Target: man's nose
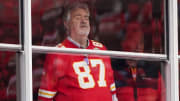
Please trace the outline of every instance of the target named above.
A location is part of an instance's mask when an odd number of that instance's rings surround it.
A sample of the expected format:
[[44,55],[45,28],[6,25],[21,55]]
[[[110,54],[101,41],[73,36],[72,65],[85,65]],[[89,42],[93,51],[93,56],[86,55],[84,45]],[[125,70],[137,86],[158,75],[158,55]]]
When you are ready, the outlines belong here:
[[86,24],[87,22],[85,20],[81,20],[81,24]]
[[86,18],[82,18],[81,21],[83,23],[87,23],[87,19]]

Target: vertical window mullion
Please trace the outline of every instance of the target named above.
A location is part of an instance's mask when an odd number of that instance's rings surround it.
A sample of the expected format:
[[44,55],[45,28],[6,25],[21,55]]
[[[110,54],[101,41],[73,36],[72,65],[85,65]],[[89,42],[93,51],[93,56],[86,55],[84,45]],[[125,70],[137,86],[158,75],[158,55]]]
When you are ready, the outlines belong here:
[[177,9],[177,0],[168,0],[168,4],[169,10],[168,8],[169,25],[169,60],[168,65],[171,67],[167,68],[166,82],[167,84],[167,101],[179,101],[179,86],[178,81],[179,83],[179,79],[178,76],[179,78],[178,61],[178,25],[177,21],[178,23],[177,12],[178,14]]
[[20,42],[22,46],[22,48],[20,52],[19,52],[17,56],[19,60],[19,66],[17,70],[19,74],[17,76],[17,81],[19,85],[20,86],[17,86],[18,93],[17,98],[18,101],[33,101],[32,84],[32,39],[31,35],[32,31],[31,24],[31,0],[19,0],[20,8],[20,34],[21,38]]

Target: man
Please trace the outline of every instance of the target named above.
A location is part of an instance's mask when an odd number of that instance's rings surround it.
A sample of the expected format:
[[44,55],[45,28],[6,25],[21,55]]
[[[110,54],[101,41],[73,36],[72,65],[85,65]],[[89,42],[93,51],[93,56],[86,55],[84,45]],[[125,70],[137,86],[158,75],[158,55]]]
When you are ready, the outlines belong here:
[[[111,68],[111,64],[109,56],[104,56],[104,57],[96,55],[80,55],[82,54],[75,55],[69,54],[59,53],[57,54],[48,54],[46,60],[44,67],[45,69],[42,78],[41,84],[38,95],[39,101],[95,101],[116,101],[115,86],[113,76],[113,72]],[[89,19],[90,13],[87,5],[83,3],[74,3],[68,8],[65,14],[64,20],[64,24],[67,30],[68,36],[61,44],[57,45],[57,47],[64,48],[75,48],[92,49],[107,50],[102,44],[92,40],[88,40],[88,36],[90,31],[90,24]]]

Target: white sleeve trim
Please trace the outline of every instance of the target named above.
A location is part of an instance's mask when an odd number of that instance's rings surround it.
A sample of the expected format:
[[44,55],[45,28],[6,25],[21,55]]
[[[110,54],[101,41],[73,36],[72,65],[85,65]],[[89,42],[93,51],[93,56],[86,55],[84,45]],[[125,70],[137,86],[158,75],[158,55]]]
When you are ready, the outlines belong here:
[[55,96],[56,92],[44,90],[43,89],[39,89],[38,96],[39,96],[47,98],[53,98]]

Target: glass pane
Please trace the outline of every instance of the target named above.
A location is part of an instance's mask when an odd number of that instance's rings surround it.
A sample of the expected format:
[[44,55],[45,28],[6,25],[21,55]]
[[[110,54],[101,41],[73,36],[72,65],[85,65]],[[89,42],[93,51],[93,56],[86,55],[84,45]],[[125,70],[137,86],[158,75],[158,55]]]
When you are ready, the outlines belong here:
[[166,101],[165,80],[165,66],[163,62],[152,61],[134,60],[115,59],[112,59],[112,66],[114,69],[114,74],[116,85],[117,92],[117,96],[119,101],[162,101]]
[[19,8],[19,0],[0,0],[0,43],[18,44],[19,42],[19,10],[18,12]]
[[0,51],[0,100],[3,101],[16,101],[16,53],[12,52],[10,52]]
[[[87,2],[89,8],[90,14],[90,29],[89,38],[101,42],[106,45],[109,50],[123,51],[127,51],[153,53],[164,53],[164,19],[163,0],[127,0],[129,1],[123,0],[79,0]],[[41,45],[54,46],[61,42],[68,36],[73,36],[68,32],[72,32],[69,29],[67,32],[67,25],[65,28],[63,17],[68,5],[76,3],[76,0],[32,0],[32,4],[33,38],[33,45]],[[74,28],[78,28],[77,21]],[[71,23],[70,26],[74,25]]]
[[[32,101],[37,101],[38,98],[41,99],[57,100],[60,99],[63,101],[73,101],[71,100],[80,101],[111,101],[112,97],[112,94],[116,94],[119,101],[165,101],[165,83],[164,72],[165,68],[163,63],[161,62],[137,60],[126,60],[113,57],[111,58],[107,56],[94,55],[80,54],[56,53],[50,54],[33,54],[33,90],[34,100]],[[115,82],[115,86],[112,85],[114,81]],[[39,92],[39,98],[38,95],[38,90]],[[115,88],[116,85],[116,92],[114,86]]]

